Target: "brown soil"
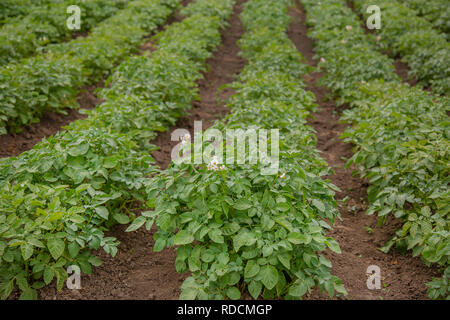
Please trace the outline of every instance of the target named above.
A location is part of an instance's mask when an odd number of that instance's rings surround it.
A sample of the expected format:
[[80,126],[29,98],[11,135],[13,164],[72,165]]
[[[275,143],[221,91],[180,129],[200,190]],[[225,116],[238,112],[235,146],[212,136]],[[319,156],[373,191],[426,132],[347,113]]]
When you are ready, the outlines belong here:
[[[404,256],[394,249],[386,255],[378,250],[393,234],[396,229],[400,226],[400,222],[391,219],[381,228],[377,228],[377,217],[364,215],[367,208],[367,191],[368,183],[360,178],[352,176],[351,171],[344,168],[346,160],[352,156],[352,145],[343,142],[339,137],[347,127],[339,122],[340,114],[343,108],[338,108],[334,102],[327,99],[331,94],[329,90],[316,84],[321,77],[321,73],[315,72],[305,77],[307,88],[315,94],[320,108],[310,120],[310,125],[314,127],[318,141],[317,148],[322,152],[321,154],[336,174],[327,177],[343,191],[336,194],[336,199],[341,200],[349,196],[347,203],[341,202],[339,207],[342,219],[337,221],[333,231],[329,232],[330,236],[334,237],[341,247],[342,254],[336,254],[328,250],[324,255],[333,262],[332,273],[341,279],[349,294],[346,299],[427,299],[425,283],[430,281],[432,277],[439,275],[436,270],[426,267],[419,258],[414,258],[409,254]],[[303,9],[300,4],[298,8],[293,8],[289,11],[293,19],[289,32],[290,37],[309,65],[316,66],[317,62],[313,60],[313,41],[307,37],[306,17]],[[381,290],[369,290],[366,285],[367,278],[366,271],[369,265],[377,265],[381,268],[382,286]],[[313,299],[328,297],[315,292],[309,297]],[[373,232],[366,231],[366,227],[372,228]]]
[[[114,258],[107,256],[103,251],[99,250],[99,256],[104,263],[99,267],[95,268],[91,276],[83,275],[81,281],[82,290],[69,290],[65,288],[60,292],[56,292],[54,283],[40,291],[40,299],[168,299],[178,299],[182,282],[186,276],[177,273],[174,266],[176,255],[174,249],[166,249],[159,253],[153,253],[153,234],[157,231],[154,227],[149,233],[142,228],[136,232],[125,233],[126,226],[115,226],[107,235],[115,237],[120,241],[118,255]],[[231,21],[231,26],[222,32],[222,44],[211,58],[207,62],[210,68],[208,72],[204,73],[204,78],[198,81],[202,102],[194,102],[192,111],[167,132],[160,134],[152,143],[162,148],[153,154],[158,165],[165,169],[170,162],[170,152],[173,145],[178,142],[170,142],[170,133],[177,128],[193,129],[193,120],[204,120],[204,129],[211,125],[217,118],[227,112],[227,108],[215,100],[219,87],[234,80],[234,75],[240,72],[245,63],[238,55],[239,49],[236,42],[243,34],[243,30],[238,15],[241,11],[244,0],[238,0]],[[220,100],[225,99],[233,93],[229,90],[224,90],[217,95]]]

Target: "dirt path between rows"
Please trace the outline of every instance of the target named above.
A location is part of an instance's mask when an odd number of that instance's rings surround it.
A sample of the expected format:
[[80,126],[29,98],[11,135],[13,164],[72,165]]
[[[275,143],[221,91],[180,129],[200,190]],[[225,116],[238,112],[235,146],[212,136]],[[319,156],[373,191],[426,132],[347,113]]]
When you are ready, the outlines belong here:
[[[86,85],[81,88],[76,100],[80,107],[79,109],[71,109],[67,108],[61,111],[65,113],[60,113],[53,111],[45,111],[42,115],[38,123],[31,124],[23,127],[21,132],[16,134],[10,133],[4,135],[0,135],[0,158],[16,156],[23,152],[30,150],[38,143],[42,140],[51,136],[62,130],[64,127],[77,120],[86,118],[86,116],[78,111],[81,109],[92,109],[104,101],[96,97],[95,90],[104,87],[104,82],[110,74],[104,76],[102,80],[95,84]],[[169,17],[167,21],[154,32],[145,37],[147,40],[144,45],[139,48],[139,55],[145,52],[152,36],[161,31],[167,26],[182,19],[178,11]],[[183,0],[181,4],[182,8],[194,0]]]
[[[368,184],[357,176],[353,177],[350,170],[344,168],[346,160],[352,156],[352,145],[343,142],[339,138],[347,126],[338,122],[342,111],[332,100],[326,99],[331,95],[329,90],[318,85],[318,80],[322,77],[321,73],[315,72],[305,76],[308,90],[314,93],[320,108],[309,121],[310,125],[315,128],[318,141],[317,148],[321,151],[321,155],[334,170],[335,174],[327,177],[342,190],[335,196],[339,200],[349,197],[348,201],[340,204],[340,210],[343,221],[337,221],[333,231],[329,232],[330,236],[334,237],[341,247],[342,254],[336,254],[328,250],[325,255],[333,264],[332,273],[341,279],[349,294],[346,299],[427,299],[425,283],[431,280],[433,276],[439,276],[436,270],[426,267],[419,258],[414,258],[409,254],[404,256],[394,249],[387,255],[378,250],[393,234],[400,225],[398,221],[389,220],[386,226],[378,229],[376,216],[368,216],[364,213],[367,208],[367,191]],[[289,36],[299,50],[306,59],[309,65],[316,66],[318,62],[314,60],[313,41],[307,37],[306,16],[302,6],[299,3],[297,8],[291,8],[290,13],[292,20],[289,32]],[[367,279],[366,270],[371,264],[379,267],[381,271],[382,287],[378,290],[369,290],[366,283]],[[315,299],[328,297],[315,292],[308,298]]]
[[[99,267],[95,268],[91,276],[83,275],[81,281],[82,290],[69,290],[65,288],[60,292],[56,292],[54,284],[40,291],[40,299],[165,299],[178,299],[181,285],[186,276],[177,273],[174,266],[176,255],[175,251],[171,249],[166,249],[158,253],[153,252],[153,236],[155,228],[147,232],[142,228],[136,232],[125,233],[126,226],[116,226],[107,234],[117,238],[120,242],[118,253],[115,258],[108,257],[103,251],[99,251],[99,256],[104,263]],[[238,0],[231,18],[231,26],[227,29],[222,31],[222,44],[208,61],[209,71],[204,73],[204,79],[198,80],[201,102],[195,102],[189,115],[179,120],[176,125],[167,132],[160,134],[152,143],[160,147],[160,151],[155,151],[153,155],[159,167],[166,168],[170,162],[170,155],[172,147],[179,142],[170,142],[170,133],[177,128],[193,129],[193,120],[203,120],[203,129],[212,125],[217,118],[226,113],[228,109],[218,102],[216,96],[220,101],[234,94],[231,90],[225,90],[217,93],[219,88],[223,85],[232,82],[245,64],[244,60],[238,56],[239,49],[236,43],[243,33],[243,29],[238,16],[242,9],[243,0]]]

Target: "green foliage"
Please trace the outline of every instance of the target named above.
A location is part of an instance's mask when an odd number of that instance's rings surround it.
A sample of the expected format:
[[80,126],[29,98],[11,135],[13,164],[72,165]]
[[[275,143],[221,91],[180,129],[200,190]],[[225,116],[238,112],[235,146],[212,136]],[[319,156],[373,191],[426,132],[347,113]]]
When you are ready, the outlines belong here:
[[428,288],[429,286],[428,292],[428,296],[433,299],[438,299],[443,297],[447,297],[447,301],[449,299],[450,295],[448,295],[448,292],[450,292],[450,286],[449,282],[450,276],[450,267],[446,267],[443,277],[439,279],[434,279],[429,283],[427,283]]
[[129,0],[98,0],[82,1],[84,0],[69,1],[41,1],[40,6],[33,4],[33,10],[28,13],[23,19],[18,19],[4,26],[0,31],[0,42],[2,45],[0,48],[0,65],[20,61],[20,59],[33,54],[37,49],[50,43],[60,42],[70,39],[74,31],[68,30],[66,22],[68,16],[67,12],[67,7],[71,5],[76,5],[80,7],[81,13],[81,22],[80,29],[76,32],[86,32],[103,20],[113,15],[120,9],[124,8]]
[[425,86],[430,87],[435,92],[441,94],[450,95],[450,46],[445,35],[442,34],[433,29],[431,24],[426,19],[417,16],[415,11],[404,6],[397,1],[387,0],[361,0],[353,2],[360,13],[367,17],[366,10],[367,6],[376,4],[375,5],[379,6],[382,13],[382,26],[380,30],[375,30],[375,34],[380,36],[379,47],[382,49],[389,49],[393,56],[400,55],[410,68],[410,74],[413,78],[418,80]]
[[[338,215],[333,190],[338,189],[320,177],[331,172],[315,149],[315,138],[305,119],[309,111],[315,107],[314,96],[302,88],[304,84],[299,80],[308,68],[302,63],[303,59],[285,33],[289,22],[287,7],[292,1],[271,2],[259,0],[252,0],[246,3],[241,18],[247,33],[239,43],[248,62],[237,81],[230,86],[237,92],[228,102],[231,112],[224,120],[216,123],[213,128],[224,132],[228,129],[250,128],[261,129],[280,128],[280,172],[285,173],[285,180],[278,175],[262,175],[263,164],[233,164],[223,171],[209,171],[205,165],[174,164],[153,179],[147,188],[150,203],[155,203],[155,212],[147,218],[150,223],[156,222],[159,230],[155,235],[155,252],[165,247],[178,246],[175,266],[178,272],[192,272],[182,285],[181,299],[239,299],[246,290],[254,298],[300,298],[316,286],[330,295],[346,293],[339,279],[330,274],[331,263],[318,253],[328,248],[339,253],[339,245],[324,232],[331,227],[323,219],[333,222]],[[203,142],[204,149],[209,146],[210,142]]]
[[217,1],[197,1],[193,2],[188,6],[185,7],[180,10],[180,13],[185,16],[191,16],[195,14],[200,13],[204,16],[215,16],[219,18],[222,23],[227,24],[228,16],[229,18],[231,8],[230,7],[230,0],[225,0],[221,2]]
[[[189,88],[201,75],[200,71],[194,72],[190,69],[197,65],[189,62],[187,58],[160,48],[151,58],[142,56],[129,59],[120,66],[114,75],[118,81],[100,93],[106,100],[104,104],[91,112],[87,119],[74,122],[64,130],[36,145],[33,149],[15,157],[0,160],[0,281],[1,298],[7,298],[16,285],[22,292],[23,298],[34,298],[38,289],[56,279],[57,288],[61,289],[67,276],[65,268],[69,265],[78,265],[82,272],[90,274],[92,265],[99,266],[99,261],[90,252],[102,248],[113,257],[117,252],[118,243],[115,238],[105,236],[104,231],[113,224],[119,223],[126,224],[136,216],[129,208],[138,201],[145,203],[143,192],[155,170],[150,154],[156,147],[149,144],[148,139],[156,134],[150,130],[165,130],[181,112],[175,108],[185,108],[197,92],[189,93]],[[209,41],[200,41],[204,26],[219,28],[220,23],[213,17],[206,21],[192,16],[190,23],[196,18],[199,22],[195,39],[199,50],[211,50],[220,40],[219,32],[209,32]],[[169,14],[179,4],[178,0],[162,0],[160,7],[148,2],[150,10]],[[141,66],[146,77],[137,77],[128,71],[133,66]],[[159,118],[160,125],[148,128],[142,125],[152,117]],[[187,61],[174,74],[174,69],[183,58]],[[179,48],[190,46],[184,39],[179,39]],[[189,86],[177,94],[175,89],[182,84]],[[147,92],[139,89],[146,83]],[[168,96],[161,98],[161,93],[166,91]],[[162,48],[165,44],[162,36],[160,42]],[[181,80],[181,75],[185,75],[185,80]],[[174,92],[166,89],[174,87]],[[136,227],[139,220],[131,226]],[[161,69],[165,66],[173,68]],[[145,3],[141,2],[142,9]]]
[[[361,83],[376,79],[383,79],[387,81],[400,81],[394,70],[391,59],[377,51],[375,43],[369,40],[359,24],[357,16],[345,5],[345,1],[337,0],[322,1],[320,5],[314,5],[313,1],[302,1],[308,8],[307,24],[314,27],[308,32],[311,38],[321,40],[316,42],[316,57],[324,58],[325,62],[320,61],[319,66],[327,70],[321,82],[326,85],[344,102],[351,101],[349,97],[353,95],[355,90]],[[347,26],[351,26],[351,30],[347,30]]]
[[179,4],[179,0],[137,0],[130,3],[127,7],[94,28],[88,37],[78,39],[65,43],[47,46],[45,54],[23,60],[21,63],[8,65],[0,69],[0,134],[6,133],[6,127],[13,132],[19,131],[21,126],[38,121],[44,111],[49,110],[64,112],[63,109],[77,107],[76,96],[81,86],[90,83],[97,81],[125,57],[136,49],[147,34],[157,29],[167,18]]
[[[449,231],[449,211],[450,195],[448,190],[449,178],[449,124],[447,115],[449,104],[448,98],[434,96],[420,89],[402,85],[399,79],[394,75],[391,61],[378,52],[372,40],[364,36],[364,32],[357,22],[358,18],[347,6],[344,0],[323,1],[319,7],[313,0],[302,0],[308,10],[308,22],[313,28],[310,34],[316,41],[318,55],[326,60],[319,64],[327,69],[328,74],[324,79],[324,83],[340,97],[342,103],[348,103],[353,107],[345,111],[342,119],[354,125],[345,131],[342,137],[355,145],[355,155],[349,160],[348,165],[355,164],[360,168],[362,176],[369,179],[368,198],[370,202],[368,214],[378,213],[380,225],[385,222],[388,214],[392,214],[403,221],[403,226],[381,250],[387,252],[394,244],[401,250],[412,250],[414,256],[420,255],[426,264],[436,263],[444,268],[448,266],[450,254]],[[432,298],[448,295],[446,277],[433,281],[429,293]],[[345,46],[345,51],[340,48],[339,43]],[[351,63],[352,73],[346,63]],[[346,39],[344,45],[338,40]],[[336,38],[333,46],[331,38]],[[377,70],[371,67],[380,66]],[[441,283],[445,287],[438,287]]]
[[[52,0],[4,0],[0,2],[0,25],[10,22],[18,20],[35,10],[39,7],[45,5],[49,4]],[[57,0],[53,0],[54,3]]]
[[[225,25],[224,18],[191,10],[189,17],[178,23],[173,24],[156,37],[158,49],[150,55],[132,57],[120,65],[99,94],[106,100],[102,105],[88,112],[88,118],[71,124],[66,130],[38,144],[33,149],[18,156],[0,161],[0,211],[6,213],[0,217],[0,274],[1,280],[0,291],[3,298],[7,297],[15,285],[21,289],[25,298],[33,298],[36,294],[35,290],[57,278],[57,288],[61,289],[67,274],[64,268],[69,265],[78,265],[83,273],[90,273],[92,265],[97,266],[100,261],[91,255],[91,250],[102,248],[111,255],[116,255],[118,242],[113,238],[105,236],[103,232],[113,224],[133,222],[127,230],[132,231],[143,225],[150,230],[151,224],[142,219],[153,216],[153,212],[144,212],[138,219],[128,208],[139,200],[147,208],[143,194],[156,170],[149,154],[156,148],[147,142],[159,131],[167,130],[197,96],[195,81],[201,78],[205,60],[211,56],[211,52],[220,42],[220,27]],[[169,5],[173,9],[179,4],[179,0],[163,0],[160,5]],[[156,11],[168,12],[157,6],[151,6],[147,15]],[[230,16],[234,1],[227,1],[226,12]],[[178,241],[185,242],[187,237],[180,235]]]
[[368,178],[371,184],[368,190],[370,205],[368,213],[378,212],[381,219],[385,219],[387,214],[392,213],[395,217],[404,219],[405,223],[392,240],[396,242],[398,246],[413,250],[413,255],[421,254],[426,261],[432,263],[447,264],[450,253],[448,240],[450,235],[449,204],[449,193],[448,189],[450,168],[448,164],[450,146],[449,141],[449,122],[445,111],[449,105],[447,99],[439,99],[425,93],[421,90],[401,85],[387,87],[381,82],[374,82],[360,87],[362,94],[355,97],[358,107],[345,111],[343,119],[355,124],[342,136],[357,146],[357,151],[347,164],[354,163],[364,168],[363,176]]
[[406,6],[411,8],[417,11],[419,16],[423,17],[431,23],[433,27],[446,34],[448,41],[450,34],[450,8],[447,0],[401,0]]

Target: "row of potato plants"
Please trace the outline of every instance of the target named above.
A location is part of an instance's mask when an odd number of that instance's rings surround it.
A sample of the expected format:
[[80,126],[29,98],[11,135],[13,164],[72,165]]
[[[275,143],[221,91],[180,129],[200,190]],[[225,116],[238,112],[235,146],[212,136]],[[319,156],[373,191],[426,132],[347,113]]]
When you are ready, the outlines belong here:
[[[340,248],[335,240],[326,236],[326,230],[331,228],[325,220],[332,223],[339,215],[334,198],[335,186],[321,178],[331,171],[315,149],[316,139],[305,120],[311,110],[316,107],[314,94],[303,89],[302,75],[309,71],[302,57],[287,36],[286,31],[290,20],[286,10],[292,1],[251,0],[246,3],[240,17],[246,33],[239,42],[243,56],[248,62],[235,82],[229,86],[237,92],[227,103],[232,112],[211,128],[223,133],[230,129],[280,130],[279,174],[264,175],[265,164],[259,161],[255,164],[221,164],[221,153],[215,154],[219,163],[197,165],[173,162],[170,167],[155,177],[147,188],[150,203],[154,203],[156,209],[145,217],[136,219],[136,227],[144,223],[156,224],[159,230],[154,236],[155,242],[154,251],[160,251],[167,247],[177,247],[176,270],[181,273],[187,272],[191,274],[182,285],[181,299],[238,299],[249,293],[251,297],[299,299],[316,287],[332,296],[347,293],[340,280],[330,274],[331,262],[319,253],[328,248],[340,254]],[[212,142],[207,139],[209,130],[201,134],[203,150],[210,148]],[[236,154],[236,148],[230,144],[220,146]]]
[[447,0],[401,0],[406,6],[413,9],[417,11],[419,15],[427,20],[432,24],[434,28],[446,34],[448,41],[450,36],[450,8],[449,4]]
[[0,160],[0,167],[0,293],[2,298],[10,296],[15,284],[22,292],[21,298],[35,298],[38,289],[51,283],[55,276],[57,288],[61,289],[67,276],[65,268],[69,265],[78,265],[83,273],[90,274],[92,266],[97,266],[102,262],[91,252],[100,248],[115,257],[118,241],[114,238],[105,236],[104,231],[114,224],[126,224],[135,218],[135,210],[146,208],[145,189],[156,172],[153,158],[149,155],[156,147],[147,142],[160,131],[167,130],[198,95],[195,83],[202,75],[205,60],[211,56],[213,50],[221,41],[219,29],[225,26],[225,18],[229,16],[234,0],[199,0],[181,12],[189,17],[168,27],[155,39],[158,49],[150,54],[130,58],[119,66],[99,95],[106,101],[89,113],[88,118],[75,122],[62,131],[36,145],[33,149],[18,156]]
[[51,0],[4,0],[0,2],[0,26],[13,20],[22,18],[40,6],[48,4]]
[[44,111],[49,110],[64,112],[64,108],[73,108],[78,106],[76,101],[78,92],[83,85],[97,82],[125,57],[135,51],[146,35],[154,31],[163,23],[179,4],[181,0],[137,0],[130,2],[127,7],[94,28],[88,37],[79,38],[69,42],[47,46],[45,54],[25,59],[20,63],[7,65],[0,68],[0,134],[4,134],[8,131],[17,132],[24,125],[39,121],[40,117]]
[[403,225],[382,249],[385,253],[395,244],[401,250],[412,250],[413,257],[420,255],[427,265],[434,263],[446,268],[443,277],[428,284],[430,298],[438,298],[448,295],[449,286],[450,228],[449,210],[450,194],[448,189],[449,179],[449,123],[447,114],[449,105],[449,98],[434,96],[420,89],[402,83],[394,71],[392,60],[378,51],[375,43],[365,35],[357,16],[346,4],[345,0],[327,0],[318,5],[314,0],[301,0],[307,11],[307,24],[313,29],[308,33],[316,42],[316,52],[321,61],[318,65],[328,70],[322,81],[339,98],[338,102],[350,104],[350,108],[345,111],[342,120],[352,124],[341,137],[355,145],[355,153],[346,165],[356,164],[359,168],[362,176],[369,179],[368,198],[370,203],[368,214],[378,213],[380,226],[386,222],[389,214],[403,221]]
[[[91,0],[87,1],[81,0],[64,0],[66,1],[40,3],[38,6],[33,5],[33,9],[24,18],[17,18],[4,26],[0,30],[0,42],[2,45],[0,48],[0,65],[19,61],[24,58],[33,54],[40,48],[50,43],[58,43],[70,39],[75,32],[85,33],[100,22],[113,15],[119,10],[124,8],[129,1],[127,0]],[[80,30],[71,30],[67,27],[66,20],[68,19],[67,8],[71,5],[78,5],[81,11],[81,19]]]
[[410,68],[409,75],[425,86],[430,88],[435,92],[441,94],[450,95],[450,44],[448,43],[446,35],[435,30],[430,22],[423,18],[416,15],[416,11],[405,6],[397,1],[387,0],[353,0],[355,7],[363,16],[367,18],[366,8],[371,5],[376,5],[380,7],[382,18],[382,25],[380,29],[374,31],[374,36],[379,36],[378,45],[380,49],[388,50],[392,56],[400,56],[404,62],[406,62]]

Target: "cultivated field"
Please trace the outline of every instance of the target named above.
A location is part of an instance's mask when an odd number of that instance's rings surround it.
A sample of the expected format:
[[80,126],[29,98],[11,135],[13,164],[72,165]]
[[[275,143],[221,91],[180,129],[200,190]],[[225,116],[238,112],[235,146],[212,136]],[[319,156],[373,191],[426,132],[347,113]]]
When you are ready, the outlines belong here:
[[449,299],[450,257],[450,139],[449,105],[450,86],[449,7],[448,0],[89,0],[2,0],[0,7],[0,298],[5,299],[309,299],[407,299]]

